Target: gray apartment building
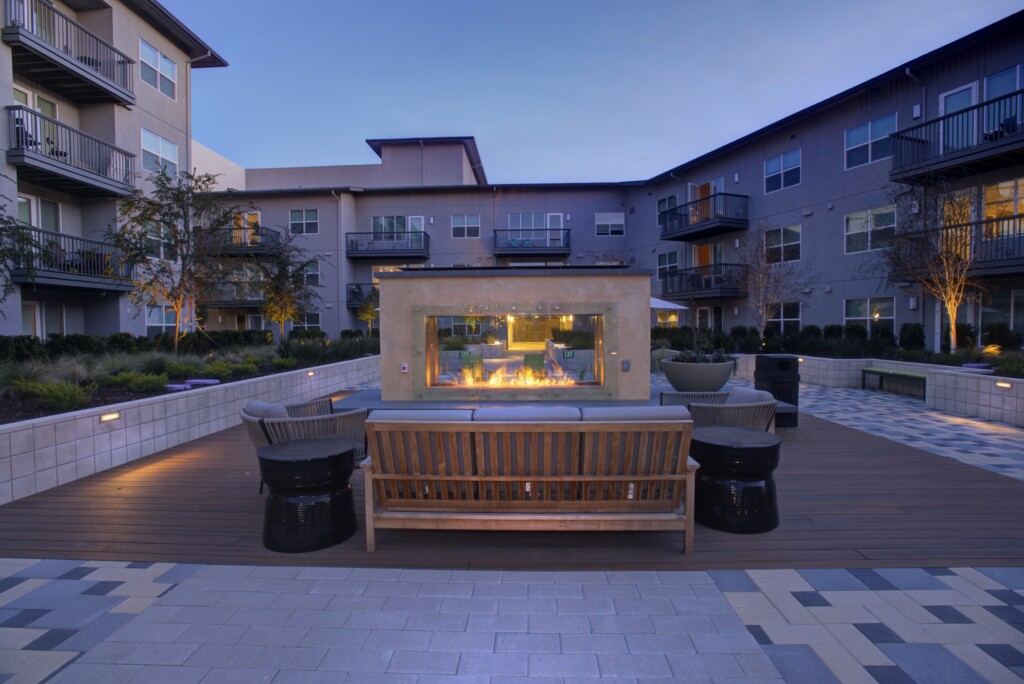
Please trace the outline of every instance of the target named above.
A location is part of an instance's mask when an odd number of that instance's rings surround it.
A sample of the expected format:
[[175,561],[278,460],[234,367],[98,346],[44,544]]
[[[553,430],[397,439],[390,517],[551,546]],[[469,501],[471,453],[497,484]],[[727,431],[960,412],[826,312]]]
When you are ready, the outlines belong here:
[[[379,164],[247,170],[193,142],[191,165],[221,175],[221,186],[254,209],[238,217],[234,238],[240,248],[257,247],[268,229],[291,233],[314,261],[306,280],[320,286],[317,310],[292,324],[295,328],[318,328],[336,337],[341,330],[365,327],[355,316],[381,271],[418,267],[624,264],[652,271],[651,295],[689,306],[679,323],[724,329],[747,324],[744,251],[754,240],[774,262],[789,262],[801,284],[796,295],[781,305],[772,326],[787,331],[803,325],[855,322],[898,330],[904,322],[924,323],[931,344],[937,345],[943,327],[940,308],[908,279],[889,278],[883,255],[897,232],[919,224],[933,231],[968,232],[974,272],[984,286],[961,308],[960,319],[979,327],[1000,322],[1024,333],[1024,39],[1023,11],[649,179],[606,183],[490,184],[474,137],[446,137],[367,140],[380,159]],[[246,286],[246,273],[239,273],[205,301],[208,329],[263,327],[259,295]],[[176,42],[155,23],[136,21],[184,72],[190,66],[222,66],[216,55],[188,62],[206,47],[179,25]],[[121,303],[83,328],[88,331],[139,330],[139,319],[129,316],[121,294],[106,292]],[[183,159],[187,154],[187,105],[180,131],[163,129]],[[119,138],[128,153],[140,154],[139,126],[136,120]],[[124,53],[141,59],[141,36],[120,36]],[[113,194],[101,200],[74,198],[72,206],[112,206]],[[161,331],[159,312],[151,312],[146,330]],[[16,304],[7,302],[8,326],[18,318]],[[70,218],[65,233],[88,235]],[[65,303],[65,330],[78,326]],[[147,103],[161,93],[141,84]],[[661,312],[660,323],[675,325],[674,313]],[[124,3],[129,15],[146,3]],[[124,105],[109,106],[123,117]],[[918,196],[939,205],[923,206]]]
[[146,184],[147,175],[163,166],[171,170],[190,168],[191,69],[226,66],[226,62],[160,4],[149,0],[3,0],[3,22],[0,40],[0,86],[11,99],[4,108],[0,139],[5,152],[0,168],[0,192],[10,213],[32,227],[39,248],[34,256],[35,279],[22,270],[12,272],[16,288],[3,305],[0,334],[108,333],[122,330],[144,335],[148,325],[163,325],[166,318],[161,306],[140,310],[130,304],[131,274],[120,264],[116,249],[102,238],[115,219],[117,199]]

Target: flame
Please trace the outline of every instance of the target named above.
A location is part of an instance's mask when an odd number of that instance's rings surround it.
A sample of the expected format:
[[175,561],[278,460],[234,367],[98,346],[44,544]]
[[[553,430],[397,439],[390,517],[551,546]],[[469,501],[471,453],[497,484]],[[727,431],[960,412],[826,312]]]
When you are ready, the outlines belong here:
[[571,386],[577,383],[570,375],[562,374],[548,375],[536,372],[529,368],[518,368],[510,372],[505,366],[501,366],[484,378],[482,371],[479,367],[466,367],[462,369],[457,380],[457,385],[471,387],[528,387]]

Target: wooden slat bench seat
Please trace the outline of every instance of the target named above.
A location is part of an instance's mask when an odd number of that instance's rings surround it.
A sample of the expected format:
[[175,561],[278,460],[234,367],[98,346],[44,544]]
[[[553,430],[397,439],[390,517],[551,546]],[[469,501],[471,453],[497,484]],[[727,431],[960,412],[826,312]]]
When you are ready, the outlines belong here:
[[864,368],[862,371],[862,389],[867,389],[867,376],[878,376],[878,382],[877,389],[881,391],[885,391],[885,379],[890,379],[897,380],[920,387],[920,397],[924,398],[927,378],[926,373],[912,371],[887,368]]
[[365,485],[367,551],[374,551],[376,528],[411,529],[606,531],[684,530],[685,553],[693,549],[693,506],[696,462],[688,457],[692,422],[679,420],[612,422],[597,421],[519,422],[450,421],[443,422],[370,420],[365,424],[369,457],[362,463]]

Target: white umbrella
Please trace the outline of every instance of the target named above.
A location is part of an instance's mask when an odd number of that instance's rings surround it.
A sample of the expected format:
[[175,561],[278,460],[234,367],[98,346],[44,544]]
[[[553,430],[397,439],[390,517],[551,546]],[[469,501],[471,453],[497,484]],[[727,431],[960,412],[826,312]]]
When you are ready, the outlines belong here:
[[687,310],[688,307],[663,300],[652,296],[650,299],[650,308],[654,310]]

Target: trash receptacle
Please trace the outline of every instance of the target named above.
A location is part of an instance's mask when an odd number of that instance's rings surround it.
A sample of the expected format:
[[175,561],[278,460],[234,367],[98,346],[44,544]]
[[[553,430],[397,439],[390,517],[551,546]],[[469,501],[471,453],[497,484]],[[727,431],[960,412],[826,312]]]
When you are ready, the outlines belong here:
[[[794,407],[798,406],[799,384],[799,358],[793,355],[777,354],[760,354],[756,356],[754,378],[756,389],[770,392],[777,401],[790,404]],[[776,412],[776,427],[797,427],[797,410],[784,409]]]

